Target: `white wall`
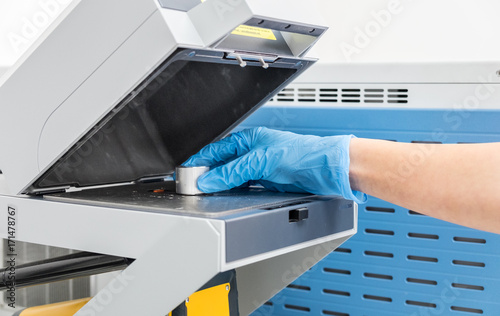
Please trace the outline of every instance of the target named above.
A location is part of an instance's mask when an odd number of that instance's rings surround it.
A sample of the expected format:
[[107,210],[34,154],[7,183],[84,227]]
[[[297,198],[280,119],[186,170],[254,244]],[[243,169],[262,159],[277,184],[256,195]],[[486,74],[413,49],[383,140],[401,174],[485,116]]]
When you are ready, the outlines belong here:
[[[331,28],[319,44],[320,57],[323,62],[393,62],[426,61],[447,62],[456,61],[500,60],[500,43],[497,39],[500,22],[497,15],[500,10],[500,0],[362,0],[317,0],[321,11]],[[26,49],[72,0],[0,0],[0,73],[15,62]],[[314,5],[312,1],[303,1],[308,5]]]
[[319,43],[320,61],[325,62],[427,62],[500,61],[500,41],[498,41],[500,26],[498,15],[500,11],[500,1],[495,0],[363,0],[319,0],[322,14],[331,28]]

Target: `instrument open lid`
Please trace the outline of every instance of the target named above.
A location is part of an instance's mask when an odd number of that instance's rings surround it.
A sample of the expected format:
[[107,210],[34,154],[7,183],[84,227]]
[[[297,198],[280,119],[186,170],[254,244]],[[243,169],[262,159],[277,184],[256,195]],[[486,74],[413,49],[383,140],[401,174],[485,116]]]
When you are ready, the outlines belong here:
[[98,2],[76,2],[21,60],[0,81],[0,110],[7,115],[4,124],[0,125],[0,148],[12,148],[12,153],[0,156],[0,163],[10,194],[42,194],[74,187],[104,186],[164,176],[205,145],[222,137],[249,114],[272,97],[316,60],[303,56],[327,28],[317,25],[310,7],[299,0],[250,0],[224,1],[214,0],[181,2],[176,0],[126,0],[117,7],[115,2],[106,0]]
[[71,187],[85,187],[138,181],[142,179],[161,178],[173,172],[174,168],[209,143],[226,135],[230,130],[312,64],[313,60],[286,58],[278,58],[265,69],[259,61],[247,61],[245,67],[241,67],[240,62],[231,58],[227,52],[212,50],[180,49],[174,53],[147,78],[140,84],[32,184],[26,193],[35,194],[57,191]]

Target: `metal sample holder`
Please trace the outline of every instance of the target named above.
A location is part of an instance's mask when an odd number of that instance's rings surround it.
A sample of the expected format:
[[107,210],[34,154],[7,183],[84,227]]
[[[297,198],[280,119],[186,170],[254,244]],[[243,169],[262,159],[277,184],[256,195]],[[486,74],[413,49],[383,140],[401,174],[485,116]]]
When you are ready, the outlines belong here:
[[[205,1],[103,0],[99,1],[75,1],[28,52],[0,81],[0,116],[5,120],[0,126],[0,164],[9,192],[0,192],[1,237],[131,259],[135,260],[75,315],[166,315],[220,272],[236,270],[240,316],[249,314],[354,234],[357,229],[357,204],[342,198],[273,192],[253,187],[208,195],[185,196],[176,194],[174,181],[168,180],[175,168],[206,145],[225,136],[239,123],[316,61],[304,56],[327,28],[315,24],[319,21],[305,0],[210,0]],[[13,213],[14,225],[9,231],[8,216]]]

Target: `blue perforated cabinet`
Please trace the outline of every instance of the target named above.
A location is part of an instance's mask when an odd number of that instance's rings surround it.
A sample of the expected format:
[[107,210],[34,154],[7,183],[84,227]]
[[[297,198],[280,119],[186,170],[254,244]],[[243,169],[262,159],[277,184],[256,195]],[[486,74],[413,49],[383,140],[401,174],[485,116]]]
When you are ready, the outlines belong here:
[[[312,315],[352,316],[357,315],[450,315],[463,316],[486,315],[500,315],[500,235],[478,231],[431,218],[370,196],[368,202],[359,208],[359,228],[358,233],[314,267],[256,311],[252,316],[273,315],[301,316]],[[382,139],[403,142],[471,143],[500,141],[500,111],[485,111],[477,110],[466,113],[452,110],[365,109],[277,107],[266,106],[255,113],[242,124],[240,128],[263,126],[306,134],[325,135],[353,134],[359,137]]]

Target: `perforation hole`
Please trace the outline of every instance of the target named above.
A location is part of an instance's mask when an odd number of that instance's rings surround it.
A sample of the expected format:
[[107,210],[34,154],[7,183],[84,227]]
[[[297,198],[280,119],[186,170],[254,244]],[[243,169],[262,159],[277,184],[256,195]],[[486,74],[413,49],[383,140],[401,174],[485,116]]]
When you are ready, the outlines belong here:
[[368,256],[373,256],[389,258],[393,258],[395,256],[391,253],[381,252],[376,251],[372,251],[366,250],[368,251],[364,251],[364,254]]
[[451,306],[451,310],[455,311],[459,311],[463,312],[479,314],[483,314],[483,310],[479,309],[470,308],[464,307],[455,306]]
[[286,309],[302,311],[306,312],[310,312],[310,308],[308,307],[301,306],[297,305],[285,304],[284,306]]
[[373,300],[385,302],[392,302],[392,298],[380,296],[364,294],[363,297],[364,298],[369,300]]
[[457,242],[472,243],[481,244],[485,244],[487,240],[479,238],[460,237],[459,237],[458,236],[453,238],[453,240]]
[[484,287],[482,286],[466,284],[456,283],[452,283],[452,287],[463,289],[472,290],[484,291]]
[[414,278],[407,278],[406,281],[411,283],[415,283],[427,285],[437,285],[437,281],[431,280],[422,279]]
[[338,247],[340,248],[337,248],[333,251],[337,252],[342,253],[349,253],[349,255],[352,251],[352,250],[348,248],[344,248]]
[[395,213],[395,209],[393,208],[375,207],[368,206],[364,209],[366,209],[366,211],[371,212],[388,213]]
[[321,92],[320,97],[336,97],[339,95],[331,93],[330,94],[326,93],[322,93]]
[[462,260],[453,260],[452,263],[456,265],[470,266],[473,267],[485,267],[485,263],[479,262],[468,261]]
[[406,300],[406,304],[408,305],[412,305],[421,307],[436,308],[437,306],[436,304],[427,302],[416,301],[410,300]]
[[389,275],[380,274],[370,273],[363,273],[364,277],[371,278],[386,280],[393,280],[393,276]]
[[346,313],[339,312],[327,310],[324,310],[322,311],[323,315],[340,316],[350,316],[350,314]]
[[429,141],[413,140],[415,141],[411,141],[411,143],[422,144],[442,144],[442,142],[434,141]]
[[408,260],[421,261],[426,262],[437,263],[438,261],[438,259],[437,258],[421,256],[408,255],[407,258]]
[[323,270],[324,272],[331,273],[347,275],[351,275],[351,271],[347,270],[337,269],[325,267]]
[[360,97],[360,95],[358,94],[342,94],[342,97]]
[[304,291],[309,291],[312,289],[308,286],[306,286],[291,284],[290,283],[287,287],[287,288],[299,290]]
[[373,229],[367,229],[369,228],[365,229],[365,233],[369,234],[373,234],[384,235],[392,236],[394,235],[394,231],[385,230]]
[[273,303],[269,301],[265,302],[263,305],[269,306],[273,306]]
[[344,291],[335,290],[329,289],[323,289],[323,292],[327,294],[343,296],[349,297],[350,296],[350,292]]
[[426,216],[426,215],[416,212],[412,210],[409,210],[408,213],[410,215],[422,216]]
[[410,232],[412,233],[408,233],[408,237],[413,238],[427,239],[438,240],[440,236],[432,234],[414,233]]

